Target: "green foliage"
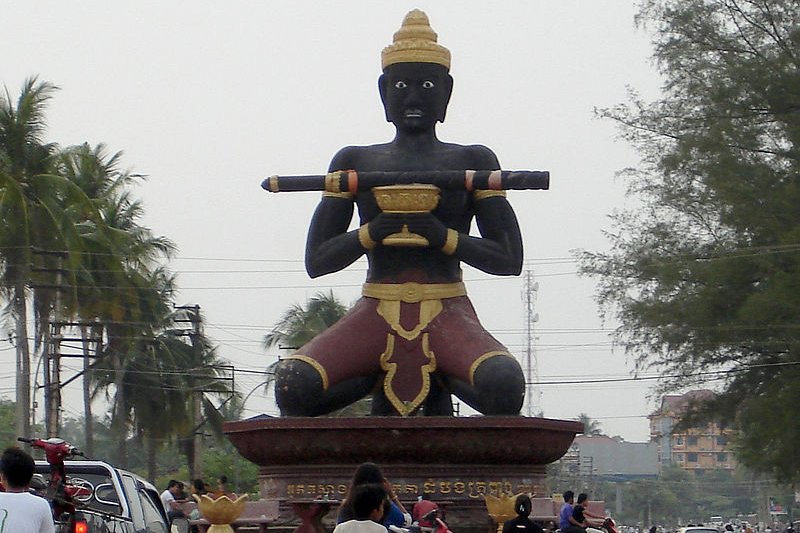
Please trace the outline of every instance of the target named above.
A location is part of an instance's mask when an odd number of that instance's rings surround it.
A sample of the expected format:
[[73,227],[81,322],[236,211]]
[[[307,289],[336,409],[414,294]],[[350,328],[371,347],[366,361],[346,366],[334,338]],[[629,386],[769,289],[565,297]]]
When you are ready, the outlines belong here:
[[746,466],[788,482],[800,480],[800,462],[790,453],[798,425],[780,412],[797,393],[797,371],[800,359],[800,77],[800,2],[781,0],[647,0],[638,20],[653,32],[656,61],[665,79],[662,99],[648,104],[632,94],[630,103],[600,112],[619,123],[622,135],[638,149],[642,159],[639,168],[625,170],[630,193],[642,201],[642,208],[614,213],[615,230],[608,235],[612,245],[609,253],[582,253],[581,272],[599,278],[598,301],[620,321],[619,339],[636,359],[639,369],[651,368],[662,373],[661,391],[679,390],[723,374],[722,394],[694,414],[701,418],[720,418],[739,431],[738,457]]
[[[172,242],[140,224],[145,211],[128,187],[144,178],[121,168],[121,153],[110,154],[102,143],[94,147],[84,144],[64,148],[44,141],[46,105],[57,87],[33,78],[26,80],[18,98],[13,102],[7,90],[0,97],[0,292],[0,302],[8,304],[9,318],[16,323],[15,342],[19,372],[17,379],[16,415],[17,433],[30,435],[30,359],[27,328],[28,308],[35,318],[33,344],[40,352],[48,345],[49,323],[53,318],[83,320],[82,334],[104,341],[98,349],[84,345],[85,356],[95,358],[84,382],[94,398],[103,394],[113,407],[107,424],[85,434],[73,424],[64,428],[74,443],[122,467],[131,467],[130,455],[145,455],[149,474],[156,474],[156,453],[169,447],[175,438],[194,434],[196,429],[208,429],[221,439],[221,417],[212,401],[230,397],[234,392],[214,348],[198,329],[187,339],[184,328],[189,309],[174,310],[175,276],[161,264],[176,250]],[[59,299],[52,288],[54,268],[64,271]],[[34,248],[63,252],[63,264],[52,254],[34,254]],[[113,445],[103,441],[94,446],[93,436],[113,438]],[[89,405],[85,405],[84,418],[94,420]],[[199,325],[199,315],[188,321]],[[187,457],[194,453],[189,443]]]
[[15,403],[9,400],[2,398],[0,401],[0,450],[16,445],[16,440],[17,436],[15,430]]
[[307,301],[305,307],[295,304],[286,311],[270,333],[265,336],[263,344],[266,349],[284,342],[294,347],[299,347],[305,344],[337,321],[346,313],[347,309],[334,295],[332,291],[328,293],[319,292]]
[[[569,488],[578,492],[588,492],[591,500],[604,500],[606,509],[612,512],[618,524],[643,524],[645,529],[652,525],[662,525],[670,529],[692,522],[696,523],[706,521],[710,515],[721,515],[727,517],[751,514],[757,511],[759,502],[763,501],[762,485],[751,482],[746,472],[710,471],[700,477],[674,466],[665,468],[657,478],[622,482],[611,482],[593,476],[581,475],[571,475],[559,467],[560,461],[548,466],[548,488],[550,492],[560,493]],[[622,497],[622,513],[616,513],[618,490]],[[777,494],[771,486],[769,494]]]
[[[332,290],[327,293],[319,292],[307,300],[305,307],[299,304],[294,304],[286,310],[270,333],[263,338],[263,346],[265,350],[273,347],[285,345],[287,350],[293,350],[303,346],[335,323],[347,313],[347,307],[338,300]],[[265,394],[269,394],[269,390],[274,384],[275,370],[280,361],[276,361],[266,368],[264,387]],[[364,408],[363,402],[358,406]]]
[[258,475],[258,466],[244,459],[233,446],[230,442],[226,441],[222,444],[208,449],[204,452],[202,460],[206,483],[213,487],[216,480],[222,475],[226,475],[229,480],[229,489],[238,494],[246,493],[257,499],[259,494]]
[[590,416],[585,413],[580,413],[579,417],[575,419],[584,425],[583,435],[595,436],[602,435],[603,433],[600,422],[591,418]]

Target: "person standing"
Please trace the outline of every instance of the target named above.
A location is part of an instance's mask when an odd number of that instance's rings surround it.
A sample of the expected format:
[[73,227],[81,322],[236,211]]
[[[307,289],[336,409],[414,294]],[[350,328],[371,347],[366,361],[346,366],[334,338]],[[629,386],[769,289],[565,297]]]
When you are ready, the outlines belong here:
[[230,500],[235,500],[237,497],[236,493],[229,490],[228,485],[228,479],[226,475],[222,475],[218,478],[216,490],[213,493],[214,498],[219,498],[223,496],[227,496]]
[[380,468],[376,464],[368,462],[360,464],[354,473],[347,495],[341,505],[337,518],[337,523],[342,523],[355,517],[352,497],[356,488],[363,485],[378,485],[383,486],[387,496],[381,522],[387,529],[391,526],[408,527],[411,523],[411,516],[407,512],[394,491],[391,484],[384,476]]
[[386,529],[381,523],[384,513],[384,508],[387,497],[387,492],[381,484],[365,484],[354,488],[351,497],[351,505],[354,517],[349,520],[339,523],[335,528],[333,533],[386,533]]
[[503,529],[503,533],[544,533],[542,527],[538,524],[529,519],[532,507],[532,503],[530,497],[525,494],[520,494],[515,501],[515,510],[517,517],[505,522]]
[[5,488],[5,492],[0,492],[0,533],[55,533],[54,521],[49,503],[44,499],[29,492],[29,486],[35,470],[35,463],[32,457],[24,451],[15,447],[9,447],[0,458],[0,481]]

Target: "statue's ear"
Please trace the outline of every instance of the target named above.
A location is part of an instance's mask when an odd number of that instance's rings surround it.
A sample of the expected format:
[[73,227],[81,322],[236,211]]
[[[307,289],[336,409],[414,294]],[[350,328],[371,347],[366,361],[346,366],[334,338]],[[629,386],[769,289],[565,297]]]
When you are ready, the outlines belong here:
[[387,85],[388,81],[386,75],[382,74],[378,80],[378,87],[380,96],[385,112],[387,122],[392,122],[390,115],[389,109],[387,105]]
[[439,122],[444,122],[448,105],[452,94],[453,86],[453,80],[452,76],[448,73],[443,80],[445,84],[444,104],[441,110],[441,116],[437,118]]

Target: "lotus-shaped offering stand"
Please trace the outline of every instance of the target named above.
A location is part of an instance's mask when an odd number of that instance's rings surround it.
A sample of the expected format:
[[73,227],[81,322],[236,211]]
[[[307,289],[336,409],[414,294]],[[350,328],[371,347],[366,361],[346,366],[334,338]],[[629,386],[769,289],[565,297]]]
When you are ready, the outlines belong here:
[[205,494],[201,496],[193,495],[198,505],[201,516],[211,524],[207,533],[233,533],[234,531],[230,524],[236,520],[244,510],[245,504],[248,498],[247,494],[241,495],[233,501],[226,495],[216,498],[212,498]]
[[[386,213],[398,213],[409,214],[430,212],[438,205],[440,189],[434,185],[422,184],[409,184],[405,185],[395,185],[376,187],[372,189],[377,203],[381,210]],[[382,244],[389,246],[405,246],[424,247],[429,245],[428,240],[423,236],[410,232],[406,224],[401,231],[388,236],[383,239]]]
[[516,498],[522,494],[517,494],[513,495],[502,495],[498,497],[484,494],[484,498],[489,515],[494,520],[497,525],[497,533],[502,533],[504,522],[516,516],[515,506]]

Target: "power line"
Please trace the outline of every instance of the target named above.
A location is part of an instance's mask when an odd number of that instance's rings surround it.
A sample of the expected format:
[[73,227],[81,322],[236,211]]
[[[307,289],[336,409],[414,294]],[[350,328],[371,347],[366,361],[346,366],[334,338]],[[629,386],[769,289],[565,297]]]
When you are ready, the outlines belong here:
[[[650,376],[636,376],[624,378],[598,378],[582,380],[572,380],[542,381],[535,383],[535,385],[594,384],[661,380],[659,379],[680,378],[687,376],[683,374],[659,374]],[[731,369],[714,371],[707,371],[693,372],[691,377],[702,376],[718,376],[722,377],[727,375],[745,372],[759,368],[794,366],[800,365],[800,361],[788,361],[784,362],[757,364],[753,364]]]

